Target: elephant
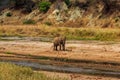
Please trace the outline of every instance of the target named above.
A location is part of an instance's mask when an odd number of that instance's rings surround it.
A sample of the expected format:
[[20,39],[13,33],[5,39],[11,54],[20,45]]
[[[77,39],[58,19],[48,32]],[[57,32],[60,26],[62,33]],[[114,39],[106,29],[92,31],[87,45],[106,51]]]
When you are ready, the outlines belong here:
[[53,46],[54,48],[53,49],[57,51],[58,50],[58,46],[59,46],[59,50],[61,50],[65,51],[65,49],[66,37],[64,36],[58,36],[60,37],[55,37],[53,41]]

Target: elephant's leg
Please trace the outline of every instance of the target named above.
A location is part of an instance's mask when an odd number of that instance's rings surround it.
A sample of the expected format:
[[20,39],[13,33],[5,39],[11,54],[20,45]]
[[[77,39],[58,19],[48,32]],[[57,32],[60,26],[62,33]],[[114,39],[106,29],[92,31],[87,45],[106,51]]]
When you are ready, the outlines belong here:
[[62,47],[63,51],[65,51],[65,44],[63,44]]
[[58,46],[56,45],[55,47],[57,52],[58,49],[57,48]]
[[61,50],[61,46],[62,47],[60,43],[59,48],[59,50]]

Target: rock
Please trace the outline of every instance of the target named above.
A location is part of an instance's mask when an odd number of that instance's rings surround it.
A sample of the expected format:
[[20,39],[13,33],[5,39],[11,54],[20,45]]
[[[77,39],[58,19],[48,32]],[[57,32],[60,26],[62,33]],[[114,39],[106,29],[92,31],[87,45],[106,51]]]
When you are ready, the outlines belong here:
[[27,19],[28,20],[33,18],[39,14],[39,10],[34,10],[34,11],[30,13],[30,14],[25,17],[25,19]]
[[7,17],[6,14],[8,13],[12,13],[12,12],[8,10],[9,11],[6,11],[2,12],[1,17],[0,15],[0,20],[3,19]]
[[70,17],[69,18],[70,22],[72,20],[76,20],[77,18],[81,18],[84,12],[85,11],[80,10],[79,7],[77,7],[73,10],[69,11]]

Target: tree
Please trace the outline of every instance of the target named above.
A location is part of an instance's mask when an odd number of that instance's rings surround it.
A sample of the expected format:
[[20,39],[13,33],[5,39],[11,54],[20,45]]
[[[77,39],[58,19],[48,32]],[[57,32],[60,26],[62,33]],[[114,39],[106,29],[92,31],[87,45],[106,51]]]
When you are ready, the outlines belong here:
[[70,0],[64,0],[67,5],[69,6],[70,4]]
[[47,12],[50,7],[51,3],[48,1],[41,1],[43,2],[39,2],[39,10],[43,12]]

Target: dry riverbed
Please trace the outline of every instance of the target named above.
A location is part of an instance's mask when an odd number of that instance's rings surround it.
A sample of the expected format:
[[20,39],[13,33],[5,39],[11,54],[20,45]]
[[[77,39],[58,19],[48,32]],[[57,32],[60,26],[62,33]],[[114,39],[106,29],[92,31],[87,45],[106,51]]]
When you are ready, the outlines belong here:
[[92,60],[99,61],[111,61],[120,63],[120,43],[110,43],[89,41],[90,42],[86,41],[73,41],[69,42],[66,44],[67,50],[68,51],[53,51],[52,44],[53,43],[47,42],[31,41],[0,41],[0,49],[1,53],[2,51],[7,53],[11,52],[10,53],[14,52],[12,53],[26,54],[40,56],[58,57],[61,58],[78,59]]
[[[62,63],[69,66],[75,66],[89,68],[99,69],[110,70],[120,71],[120,43],[109,42],[105,42],[87,41],[68,41],[66,45],[67,49],[66,51],[53,51],[52,47],[52,43],[48,42],[33,41],[21,40],[16,40],[12,41],[0,41],[0,59],[13,60],[28,60],[34,62],[40,62],[44,63],[45,62],[46,64],[50,63],[56,65],[63,65]],[[68,74],[62,74],[67,76],[69,75],[69,78],[74,77],[74,79],[72,80],[120,80],[117,78],[104,77],[95,76],[91,76],[79,74],[73,74],[75,75]],[[36,57],[40,58],[37,56],[42,56],[43,58],[43,59],[42,61],[34,58]],[[64,62],[65,60],[61,61],[63,60],[57,61],[58,60],[62,58],[63,59],[69,59],[68,61]],[[50,73],[51,74],[55,74],[57,73],[51,72]],[[46,58],[51,60],[46,60],[44,62],[44,59],[47,59]],[[50,72],[45,72],[46,74],[50,74],[48,73]],[[72,62],[74,63],[70,63],[70,61]],[[58,73],[61,74],[63,73]],[[52,59],[53,58],[55,59]]]

